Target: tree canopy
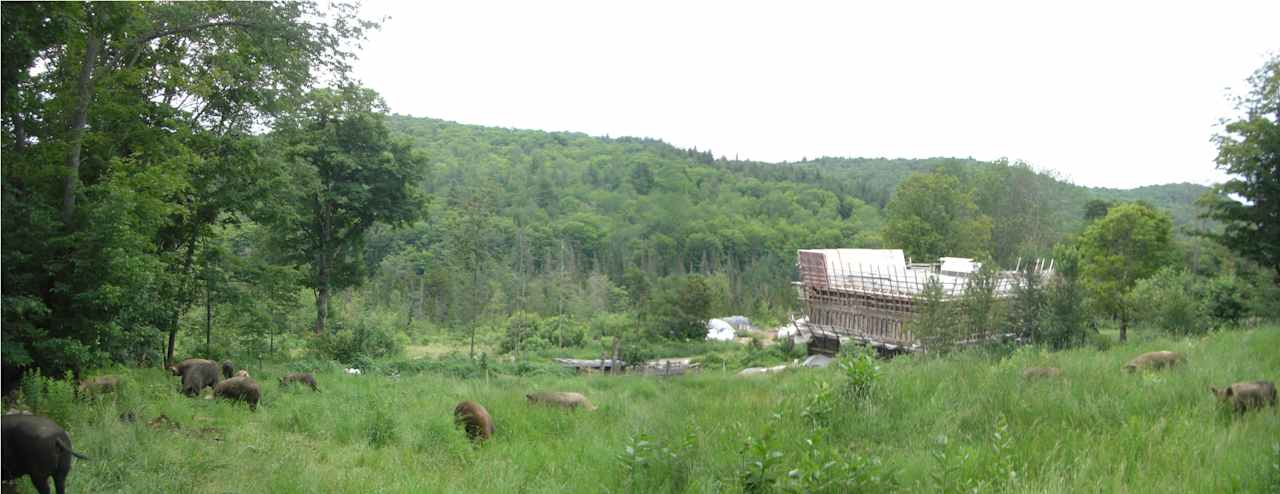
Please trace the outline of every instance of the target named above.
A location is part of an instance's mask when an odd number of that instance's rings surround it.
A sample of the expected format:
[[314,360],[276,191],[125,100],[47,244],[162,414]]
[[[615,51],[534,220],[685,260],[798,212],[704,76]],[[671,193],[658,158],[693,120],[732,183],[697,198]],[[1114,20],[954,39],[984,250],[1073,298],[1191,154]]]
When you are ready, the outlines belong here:
[[1272,269],[1280,283],[1280,56],[1274,56],[1250,78],[1251,91],[1236,104],[1245,115],[1226,124],[1224,133],[1214,136],[1218,149],[1217,166],[1231,177],[1204,197],[1203,203],[1207,208],[1205,216],[1222,223],[1222,233],[1213,235],[1219,242],[1244,256]]
[[1125,341],[1130,312],[1126,297],[1137,281],[1153,274],[1172,260],[1172,221],[1168,215],[1141,203],[1127,203],[1112,207],[1106,216],[1090,225],[1081,236],[1082,260],[1085,266],[1083,273],[1101,309],[1120,319],[1120,340]]
[[899,187],[886,207],[887,217],[886,239],[891,245],[902,248],[913,259],[931,262],[942,256],[955,256],[979,258],[989,256],[992,226],[990,217],[981,214],[972,198],[972,194],[963,188],[961,182],[955,177],[942,174],[915,173],[907,178]]

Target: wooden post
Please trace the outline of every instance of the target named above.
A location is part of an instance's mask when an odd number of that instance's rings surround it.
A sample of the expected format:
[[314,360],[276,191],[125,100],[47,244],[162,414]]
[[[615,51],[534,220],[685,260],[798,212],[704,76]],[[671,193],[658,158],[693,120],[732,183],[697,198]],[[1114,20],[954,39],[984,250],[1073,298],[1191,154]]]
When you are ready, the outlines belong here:
[[621,339],[620,336],[615,336],[614,339],[612,349],[612,356],[613,362],[612,362],[614,373],[620,373],[623,371],[619,367],[618,363],[620,348],[620,343]]

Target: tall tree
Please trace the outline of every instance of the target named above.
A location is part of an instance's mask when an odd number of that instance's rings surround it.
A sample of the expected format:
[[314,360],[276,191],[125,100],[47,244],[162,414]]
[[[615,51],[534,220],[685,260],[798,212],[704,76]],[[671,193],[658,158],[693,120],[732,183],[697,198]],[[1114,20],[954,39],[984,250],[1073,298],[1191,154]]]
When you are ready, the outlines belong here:
[[974,200],[980,211],[992,219],[992,256],[998,263],[1012,267],[1016,264],[1019,257],[1034,257],[1048,254],[1053,238],[1051,228],[1054,223],[1047,199],[1046,177],[1037,174],[1028,164],[1021,162],[1010,163],[1005,160],[1000,160],[988,167],[980,169],[974,176],[975,187]]
[[1223,232],[1212,236],[1222,244],[1244,256],[1272,269],[1276,280],[1280,284],[1280,56],[1274,56],[1249,79],[1252,90],[1237,102],[1237,108],[1243,111],[1243,116],[1225,125],[1225,133],[1213,137],[1219,151],[1216,161],[1219,168],[1232,177],[1202,197],[1201,203],[1206,209],[1203,215],[1223,223]]
[[179,317],[197,295],[193,262],[212,224],[232,220],[265,201],[250,185],[263,182],[252,148],[253,132],[290,106],[320,76],[345,78],[356,41],[375,24],[359,20],[352,4],[334,4],[326,9],[307,2],[34,3],[4,3],[3,122],[5,200],[4,225],[16,232],[5,244],[5,319],[32,331],[6,335],[5,346],[33,345],[68,337],[89,348],[108,349],[123,340],[152,344],[123,333],[158,330],[168,332],[170,357]]
[[986,257],[990,252],[992,226],[990,218],[980,214],[970,193],[964,189],[958,178],[938,173],[914,173],[901,183],[887,206],[887,220],[885,236],[889,247],[902,248],[908,256],[921,261],[934,260],[942,256]]
[[1142,203],[1127,203],[1112,207],[1105,217],[1091,224],[1082,235],[1081,242],[1085,277],[1100,308],[1120,320],[1120,340],[1125,342],[1132,309],[1127,304],[1129,293],[1138,281],[1151,275],[1169,262],[1173,256],[1171,239],[1172,221],[1168,214],[1156,210]]
[[385,107],[376,93],[369,89],[348,86],[337,89],[320,89],[312,91],[298,113],[280,125],[278,137],[285,146],[284,159],[292,174],[295,187],[288,209],[276,226],[281,235],[277,239],[288,259],[310,268],[306,284],[314,290],[316,298],[315,330],[318,335],[325,331],[329,299],[333,291],[359,284],[364,276],[363,246],[366,232],[376,224],[401,225],[417,217],[423,205],[413,189],[422,161],[405,143],[392,139],[384,123]]

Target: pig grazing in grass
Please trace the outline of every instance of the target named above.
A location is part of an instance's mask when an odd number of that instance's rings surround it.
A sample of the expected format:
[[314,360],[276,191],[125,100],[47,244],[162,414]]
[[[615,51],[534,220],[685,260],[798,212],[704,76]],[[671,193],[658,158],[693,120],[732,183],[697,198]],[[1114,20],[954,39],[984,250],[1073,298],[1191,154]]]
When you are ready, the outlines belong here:
[[119,376],[109,375],[107,376],[101,376],[90,379],[82,380],[78,388],[78,392],[80,396],[93,396],[106,393],[114,392],[119,386],[120,380]]
[[1022,374],[1025,379],[1054,378],[1059,377],[1063,374],[1061,368],[1051,367],[1036,367],[1025,369]]
[[1266,406],[1277,407],[1277,391],[1273,381],[1256,381],[1235,383],[1223,389],[1213,387],[1209,388],[1221,403],[1230,403],[1237,414],[1242,414],[1250,409],[1262,408]]
[[282,387],[292,383],[300,383],[308,385],[312,390],[318,392],[316,381],[313,375],[309,373],[292,373],[280,378],[279,382]]
[[218,383],[214,388],[214,395],[217,397],[244,401],[248,403],[251,411],[255,411],[260,398],[260,387],[254,380],[249,377],[247,375],[230,378]]
[[1168,351],[1159,351],[1142,354],[1125,364],[1124,369],[1129,372],[1134,372],[1140,369],[1159,369],[1173,366],[1185,361],[1184,355],[1180,353]]
[[537,392],[526,395],[528,402],[532,404],[542,404],[562,407],[570,409],[584,408],[588,411],[597,409],[585,396],[579,393],[571,392]]
[[207,361],[193,363],[182,371],[182,392],[188,396],[199,396],[204,388],[217,385],[221,370],[218,363]]
[[168,369],[173,376],[183,376],[189,368],[197,365],[208,364],[215,364],[214,362],[206,359],[190,358],[192,359],[187,359],[175,365],[170,366]]
[[[0,426],[0,439],[3,443],[3,480],[7,482],[25,475],[29,477],[36,490],[42,494],[49,494],[48,478],[53,477],[57,494],[66,493],[66,478],[72,466],[72,456],[84,459],[89,459],[72,450],[69,435],[54,421],[45,417],[30,415],[5,415]],[[7,486],[4,492],[10,492]]]
[[494,434],[495,430],[492,418],[484,407],[474,401],[463,401],[456,406],[454,412],[456,424],[463,426],[469,438],[477,442],[482,442],[488,439]]

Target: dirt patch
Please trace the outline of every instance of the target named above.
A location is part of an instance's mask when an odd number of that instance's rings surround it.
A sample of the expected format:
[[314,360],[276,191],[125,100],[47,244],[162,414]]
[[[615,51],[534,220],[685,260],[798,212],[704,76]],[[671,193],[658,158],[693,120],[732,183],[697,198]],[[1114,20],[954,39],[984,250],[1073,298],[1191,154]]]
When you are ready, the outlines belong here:
[[203,427],[192,431],[192,436],[196,437],[220,442],[223,441],[224,431],[221,429],[213,427]]
[[182,427],[177,422],[163,414],[147,422],[147,426],[156,430],[166,430],[175,431],[180,429]]

